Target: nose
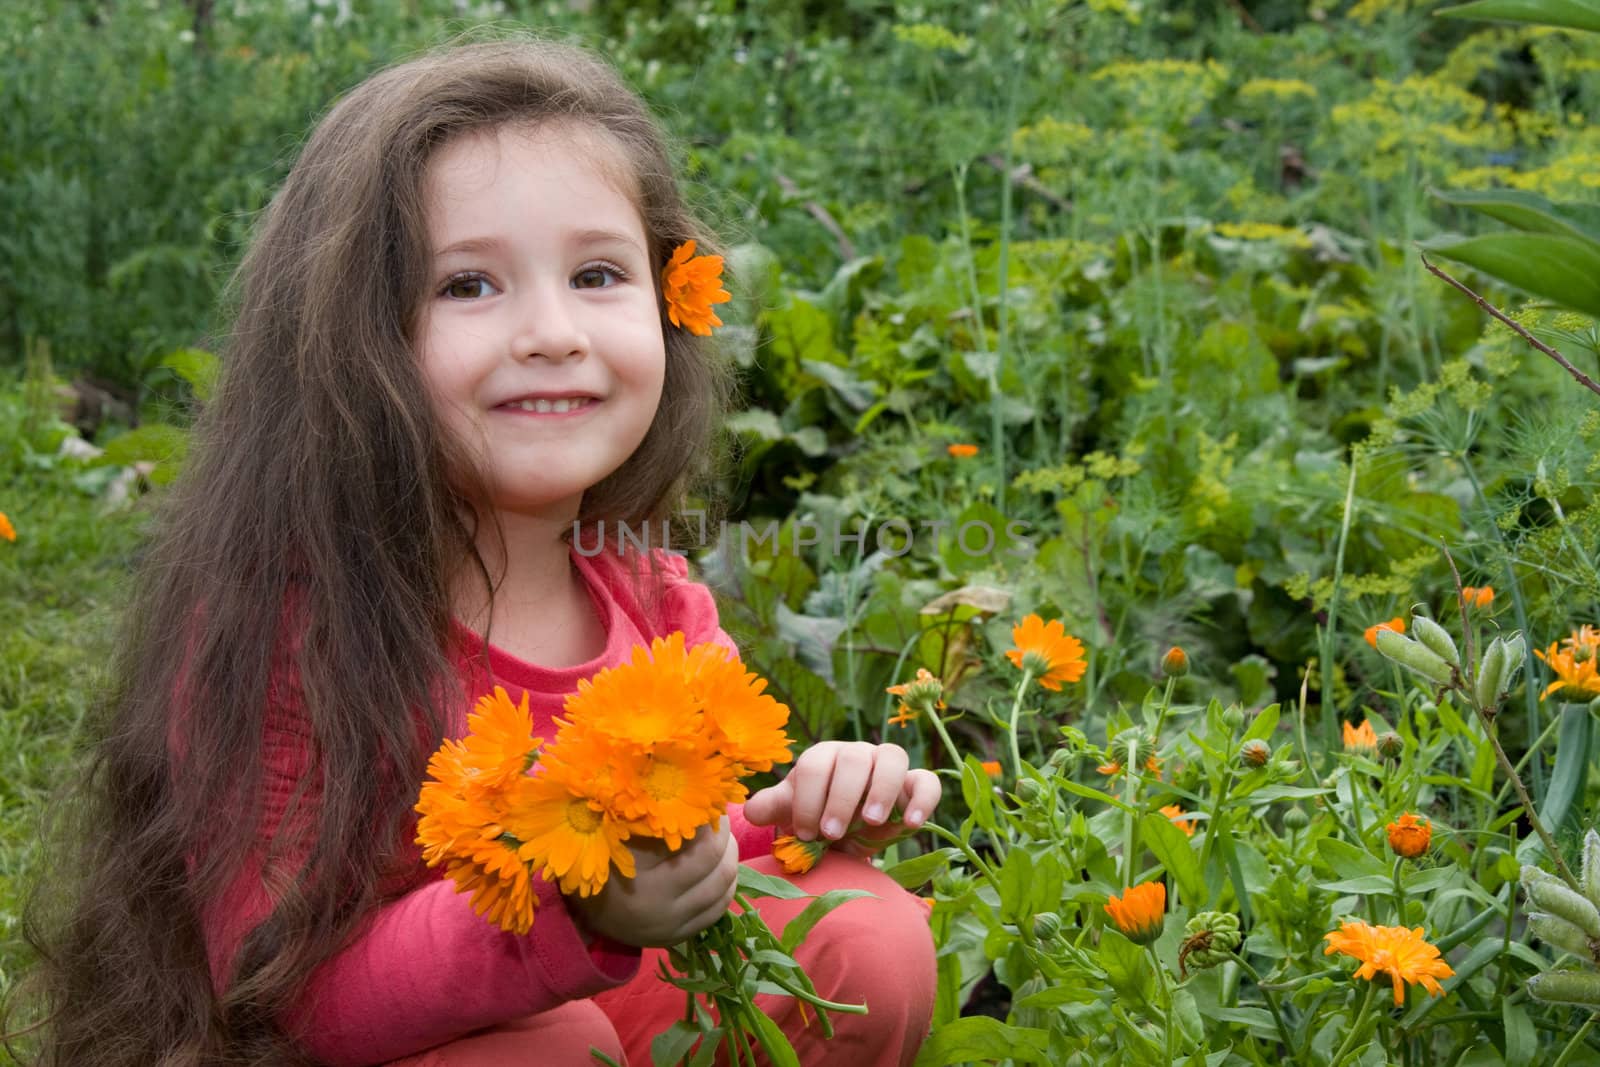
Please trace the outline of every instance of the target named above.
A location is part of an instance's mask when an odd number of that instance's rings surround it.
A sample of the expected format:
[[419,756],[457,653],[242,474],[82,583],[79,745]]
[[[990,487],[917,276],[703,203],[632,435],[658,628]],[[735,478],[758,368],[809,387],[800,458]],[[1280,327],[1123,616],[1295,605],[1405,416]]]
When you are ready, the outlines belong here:
[[572,289],[552,284],[528,291],[520,302],[512,342],[512,356],[519,361],[538,357],[558,362],[584,356],[589,348],[589,342]]

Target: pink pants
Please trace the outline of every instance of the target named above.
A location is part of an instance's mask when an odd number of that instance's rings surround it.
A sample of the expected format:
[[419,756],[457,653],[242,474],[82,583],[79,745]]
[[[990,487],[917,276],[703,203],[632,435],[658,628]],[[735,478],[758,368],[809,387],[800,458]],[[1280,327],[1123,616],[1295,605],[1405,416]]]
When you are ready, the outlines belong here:
[[[877,897],[844,902],[813,929],[795,954],[823,999],[869,1005],[867,1016],[832,1014],[836,1036],[824,1041],[813,1011],[807,1027],[791,998],[759,995],[756,1002],[778,1023],[794,1045],[801,1065],[842,1064],[857,1067],[910,1065],[928,1030],[935,996],[935,960],[925,905],[868,863],[831,852],[810,873],[790,879],[815,896],[835,888],[866,889]],[[389,1065],[401,1067],[595,1067],[591,1045],[631,1067],[651,1067],[650,1040],[684,1015],[685,994],[657,978],[661,950],[645,950],[638,975],[631,982],[595,997],[479,1032]],[[760,899],[757,908],[776,933],[809,902]],[[765,873],[777,873],[776,862],[767,856],[750,862]]]

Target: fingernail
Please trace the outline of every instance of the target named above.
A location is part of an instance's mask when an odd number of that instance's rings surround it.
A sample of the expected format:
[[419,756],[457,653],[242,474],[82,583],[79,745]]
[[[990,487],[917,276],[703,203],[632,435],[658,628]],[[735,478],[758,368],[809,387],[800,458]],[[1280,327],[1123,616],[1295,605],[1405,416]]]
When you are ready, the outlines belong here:
[[799,840],[803,842],[808,842],[814,840],[815,836],[814,832],[808,829],[804,829],[796,828],[793,835]]
[[920,811],[912,811],[907,813],[905,820],[906,825],[913,827],[919,826],[923,822],[924,816]]
[[884,820],[886,813],[884,807],[880,804],[873,803],[867,806],[863,811],[863,816],[866,821],[870,823],[880,823]]
[[837,839],[842,835],[843,827],[839,820],[831,818],[823,822],[822,831],[825,836],[831,839]]

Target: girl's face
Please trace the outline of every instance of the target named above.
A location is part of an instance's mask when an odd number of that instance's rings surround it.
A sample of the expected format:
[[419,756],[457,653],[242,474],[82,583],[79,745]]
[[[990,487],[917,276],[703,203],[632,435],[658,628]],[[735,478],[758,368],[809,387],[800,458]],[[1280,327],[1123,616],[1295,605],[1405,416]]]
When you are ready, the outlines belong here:
[[450,434],[479,454],[497,511],[571,521],[584,491],[615,471],[636,450],[652,422],[662,393],[665,359],[661,319],[645,231],[634,201],[621,189],[628,171],[620,149],[603,133],[580,128],[551,126],[530,130],[509,128],[461,137],[439,150],[430,162],[425,186],[433,275],[418,335],[419,358],[435,411]]

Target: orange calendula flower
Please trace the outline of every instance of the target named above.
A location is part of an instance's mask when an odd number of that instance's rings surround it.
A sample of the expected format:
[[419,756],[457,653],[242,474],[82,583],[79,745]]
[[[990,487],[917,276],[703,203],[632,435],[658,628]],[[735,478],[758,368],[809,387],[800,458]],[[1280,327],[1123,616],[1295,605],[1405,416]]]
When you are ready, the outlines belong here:
[[8,517],[2,512],[0,512],[0,539],[15,543],[17,537],[15,529]]
[[517,807],[504,821],[505,831],[520,842],[518,857],[540,871],[545,879],[558,882],[561,892],[586,897],[599,892],[607,883],[613,863],[623,876],[632,878],[636,872],[632,853],[622,844],[631,836],[627,824],[590,793],[600,791],[588,788],[592,783],[550,764],[541,775],[525,779]]
[[514,704],[503,687],[496,686],[493,693],[480,697],[474,712],[468,715],[469,734],[461,742],[464,749],[463,763],[467,774],[466,786],[470,789],[491,791],[504,789],[529,769],[543,740],[533,736],[528,694],[525,690],[519,704]]
[[1343,724],[1343,746],[1346,751],[1361,753],[1377,752],[1377,739],[1376,732],[1370,721],[1365,720],[1357,727],[1347,722]]
[[1120,761],[1113,759],[1107,763],[1100,765],[1096,768],[1099,774],[1109,777],[1114,777],[1123,771],[1123,767]]
[[1165,654],[1161,662],[1162,674],[1167,677],[1183,677],[1189,673],[1189,659],[1185,650],[1178,646],[1172,646]]
[[712,328],[724,324],[712,309],[712,305],[730,300],[732,295],[722,288],[723,256],[695,256],[696,242],[690,239],[676,249],[661,274],[663,295],[672,324],[699,336],[710,336]]
[[1431,825],[1427,819],[1419,817],[1411,813],[1404,813],[1394,822],[1388,823],[1386,827],[1389,843],[1392,849],[1397,855],[1408,858],[1414,858],[1423,854],[1428,850],[1431,842]]
[[886,693],[900,697],[902,702],[896,714],[888,720],[889,724],[904,726],[915,720],[918,715],[944,709],[946,705],[942,699],[943,687],[942,682],[925,668],[919,668],[914,679],[909,682],[886,687]]
[[1061,620],[1052,620],[1047,624],[1036,614],[1029,614],[1011,631],[1015,647],[1005,653],[1014,666],[1029,671],[1038,683],[1048,689],[1059,692],[1062,682],[1077,682],[1086,670],[1083,645],[1078,639],[1065,633]]
[[1002,773],[1001,763],[996,760],[990,760],[988,761],[982,761],[981,766],[985,773],[990,777],[999,777]]
[[1431,995],[1438,996],[1444,993],[1438,979],[1451,977],[1455,971],[1441,958],[1439,949],[1425,940],[1423,928],[1372,926],[1359,920],[1342,923],[1341,929],[1324,935],[1328,943],[1324,955],[1339,953],[1359,960],[1363,964],[1354,973],[1354,977],[1375,980],[1379,973],[1387,974],[1392,985],[1395,1007],[1403,1004],[1406,983],[1423,985]]
[[1389,630],[1403,634],[1406,628],[1405,619],[1401,616],[1397,616],[1387,622],[1380,622],[1365,629],[1365,639],[1370,646],[1377,648],[1377,633],[1381,630]]
[[810,841],[802,841],[791,835],[782,835],[775,839],[772,853],[785,873],[794,875],[803,874],[811,870],[828,849],[828,841],[820,838]]
[[1104,908],[1121,933],[1137,944],[1146,945],[1160,937],[1164,923],[1166,900],[1166,890],[1163,882],[1155,881],[1131,887],[1119,898],[1112,894]]
[[1182,829],[1186,836],[1192,837],[1195,832],[1193,821],[1183,809],[1177,803],[1161,807],[1159,811],[1164,815],[1175,825]]
[[979,451],[979,447],[975,444],[963,443],[954,443],[947,446],[947,451],[950,456],[957,458],[970,458],[977,455]]
[[1600,631],[1586,623],[1561,642],[1552,643],[1546,651],[1534,649],[1534,655],[1543,660],[1556,675],[1556,679],[1541,694],[1541,701],[1554,694],[1561,700],[1574,703],[1588,702],[1600,695],[1600,676],[1597,672],[1597,655],[1600,651]]
[[1467,605],[1479,609],[1486,609],[1492,606],[1495,595],[1495,591],[1492,586],[1478,587],[1464,586],[1462,590],[1462,597]]

